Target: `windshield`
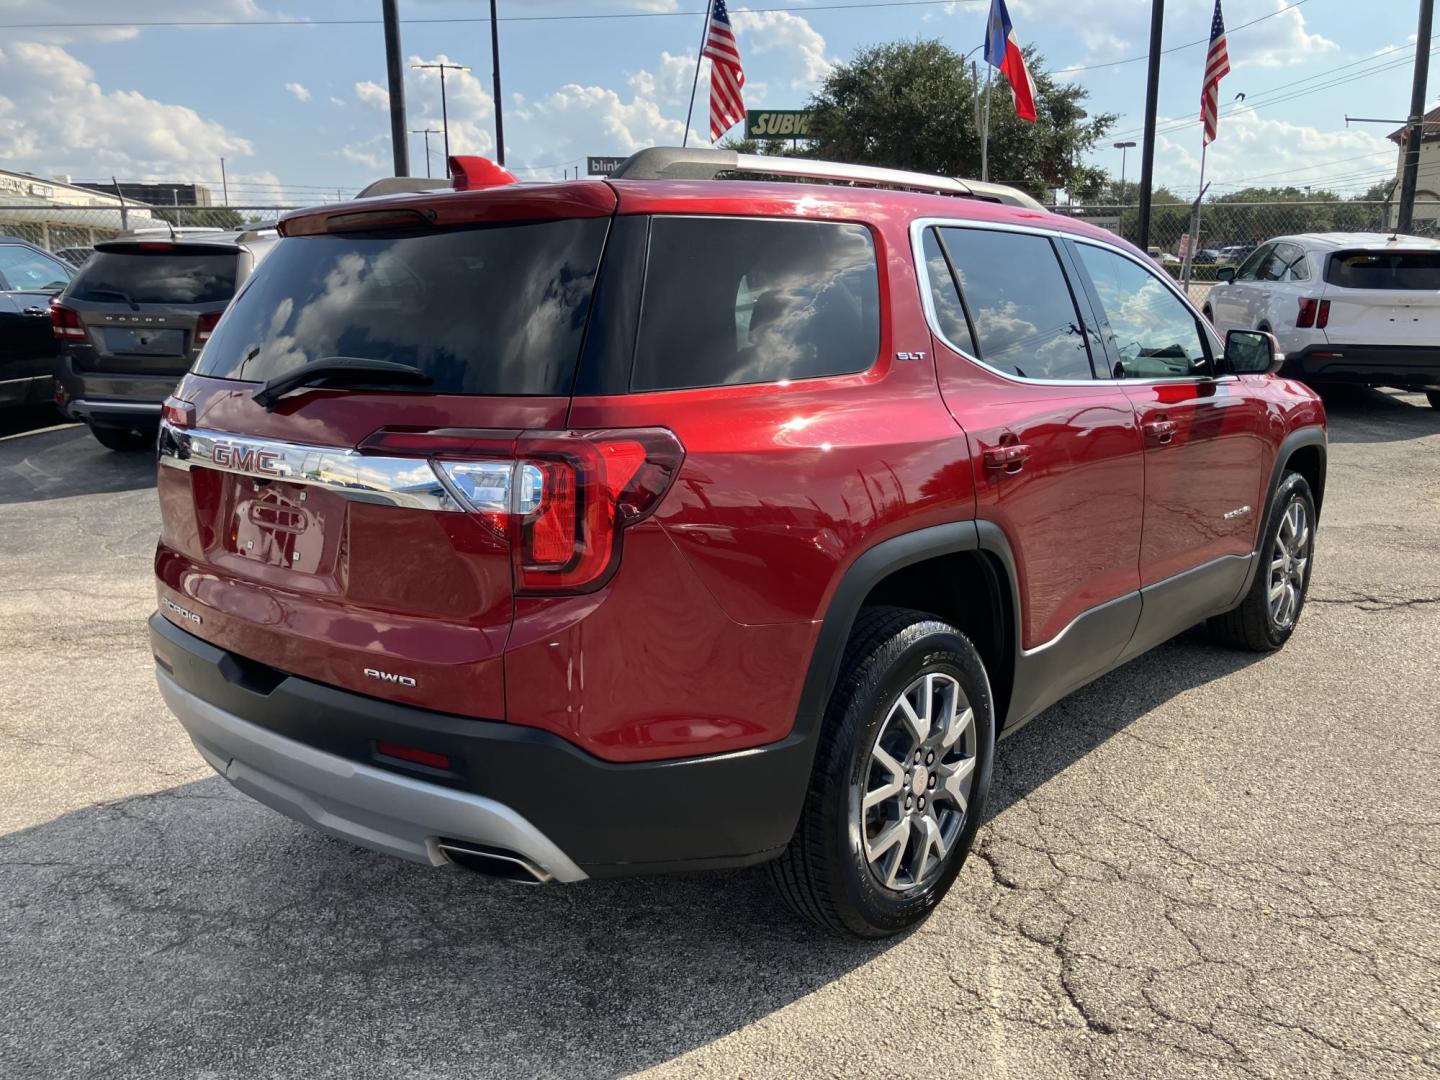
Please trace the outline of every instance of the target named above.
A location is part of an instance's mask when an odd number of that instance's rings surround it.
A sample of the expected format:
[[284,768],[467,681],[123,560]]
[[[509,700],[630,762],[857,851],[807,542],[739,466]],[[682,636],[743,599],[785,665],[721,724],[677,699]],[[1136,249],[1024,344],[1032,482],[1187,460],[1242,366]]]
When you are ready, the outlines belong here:
[[237,252],[232,250],[215,253],[190,254],[171,251],[155,252],[131,252],[100,251],[95,253],[78,272],[69,294],[73,299],[111,303],[131,301],[137,304],[223,304],[233,296],[235,288]]
[[425,392],[506,395],[556,395],[569,394],[608,219],[588,218],[467,228],[413,235],[341,234],[284,238],[258,268],[206,346],[194,370],[200,375],[260,382],[320,358],[342,356],[391,361],[415,366],[433,379]]

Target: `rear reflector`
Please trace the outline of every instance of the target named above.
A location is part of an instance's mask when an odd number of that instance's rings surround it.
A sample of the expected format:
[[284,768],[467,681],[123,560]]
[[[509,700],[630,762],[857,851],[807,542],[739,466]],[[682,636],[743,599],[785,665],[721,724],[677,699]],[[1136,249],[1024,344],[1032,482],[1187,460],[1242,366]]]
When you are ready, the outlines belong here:
[[684,448],[670,430],[653,428],[571,432],[511,432],[447,429],[428,432],[382,429],[360,444],[360,451],[425,456],[457,500],[511,545],[517,591],[524,593],[584,593],[603,587],[618,564],[622,531],[651,514],[674,482],[684,458]]
[[52,300],[49,311],[54,338],[65,340],[85,340],[87,335],[78,312]]
[[450,758],[446,755],[384,740],[376,742],[375,749],[378,754],[399,760],[432,768],[446,770],[450,769]]
[[1299,309],[1296,322],[1296,328],[1309,328],[1315,325],[1317,310],[1317,301],[1313,298],[1299,298]]

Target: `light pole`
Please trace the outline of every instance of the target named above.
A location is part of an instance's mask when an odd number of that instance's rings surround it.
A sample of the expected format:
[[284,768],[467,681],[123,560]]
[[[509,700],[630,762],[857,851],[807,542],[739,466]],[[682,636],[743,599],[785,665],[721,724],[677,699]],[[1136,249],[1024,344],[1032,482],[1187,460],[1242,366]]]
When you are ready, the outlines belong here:
[[422,134],[424,137],[426,172],[427,178],[431,178],[431,172],[430,155],[428,143],[428,138],[431,133],[441,133],[438,129],[427,128],[423,129],[411,129],[410,134]]
[[446,70],[471,71],[469,66],[444,62],[428,63],[412,64],[412,69],[438,69],[440,73],[440,79],[442,102],[442,128],[444,139],[444,150],[446,162],[446,177],[450,177],[448,130],[448,111],[446,95]]
[[1123,201],[1124,195],[1124,188],[1126,168],[1126,160],[1128,149],[1137,146],[1136,141],[1121,141],[1113,144],[1113,148],[1122,149],[1122,167],[1120,177],[1119,199]]

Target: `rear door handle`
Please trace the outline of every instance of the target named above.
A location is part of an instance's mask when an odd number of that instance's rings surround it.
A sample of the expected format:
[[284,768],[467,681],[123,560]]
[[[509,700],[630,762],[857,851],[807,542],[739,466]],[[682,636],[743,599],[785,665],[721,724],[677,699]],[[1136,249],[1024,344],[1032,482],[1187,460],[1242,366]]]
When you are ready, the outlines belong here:
[[1010,473],[1019,472],[1030,457],[1032,452],[1030,445],[1021,443],[1013,443],[984,449],[982,453],[982,460],[986,469],[1003,470]]
[[1142,426],[1146,435],[1161,445],[1170,444],[1178,428],[1177,422],[1167,419],[1147,421]]

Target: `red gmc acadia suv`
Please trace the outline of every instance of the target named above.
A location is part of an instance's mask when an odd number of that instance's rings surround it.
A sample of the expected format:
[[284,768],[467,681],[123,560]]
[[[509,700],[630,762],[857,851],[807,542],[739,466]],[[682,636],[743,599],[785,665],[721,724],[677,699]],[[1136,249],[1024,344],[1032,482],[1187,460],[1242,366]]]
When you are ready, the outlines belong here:
[[[1051,214],[1013,189],[880,169],[657,147],[634,156],[608,180],[469,186],[463,160],[456,189],[370,198],[290,214],[274,250],[243,287],[164,411],[159,452],[158,612],[150,624],[161,692],[206,759],[242,792],[326,832],[393,855],[534,882],[764,863],[793,908],[824,926],[865,936],[893,934],[925,917],[955,880],[983,815],[996,741],[1071,691],[1200,621],[1239,648],[1273,651],[1290,637],[1304,603],[1327,464],[1324,410],[1309,388],[1281,379],[1269,336],[1237,331],[1223,344],[1163,272],[1114,234]],[[830,183],[743,179],[758,172]]]

